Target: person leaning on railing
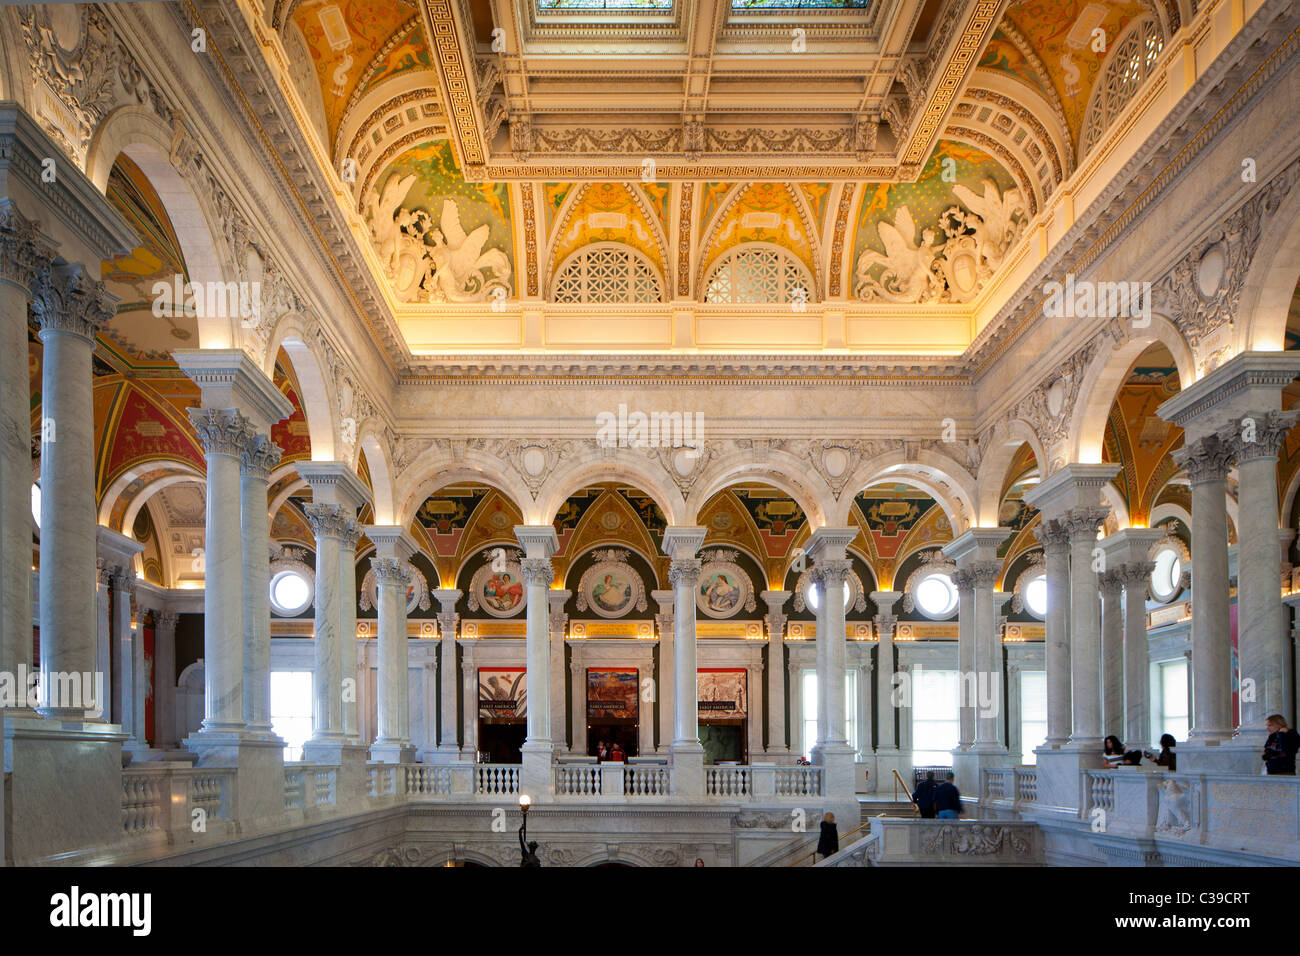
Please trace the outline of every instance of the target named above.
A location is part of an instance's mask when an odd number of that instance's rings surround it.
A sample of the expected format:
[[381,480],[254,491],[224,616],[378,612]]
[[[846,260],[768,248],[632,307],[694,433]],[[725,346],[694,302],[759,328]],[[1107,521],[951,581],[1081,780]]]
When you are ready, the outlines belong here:
[[1262,755],[1267,775],[1296,775],[1296,755],[1300,748],[1300,735],[1294,729],[1290,729],[1284,717],[1279,714],[1275,714],[1266,719],[1266,728],[1269,732]]

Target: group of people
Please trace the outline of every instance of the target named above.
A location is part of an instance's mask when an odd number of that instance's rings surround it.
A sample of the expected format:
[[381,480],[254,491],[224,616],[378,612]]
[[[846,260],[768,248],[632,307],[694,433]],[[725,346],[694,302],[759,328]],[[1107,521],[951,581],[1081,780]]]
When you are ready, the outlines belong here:
[[[1296,756],[1300,749],[1300,733],[1289,727],[1285,718],[1278,713],[1267,718],[1265,726],[1268,734],[1261,757],[1264,765],[1263,772],[1269,775],[1296,775]],[[1137,749],[1126,751],[1118,737],[1111,735],[1104,738],[1103,755],[1109,768],[1127,765],[1139,766],[1144,757],[1172,772],[1176,772],[1177,764],[1175,749],[1177,740],[1166,732],[1160,739],[1160,751]]]
[[600,740],[597,749],[597,756],[600,761],[626,762],[627,758],[627,754],[621,744],[614,742],[607,743],[605,740]]
[[953,772],[945,772],[943,782],[937,782],[934,771],[927,771],[925,777],[918,785],[911,799],[923,819],[958,819],[963,811],[960,793],[954,782],[955,777]]
[[1176,740],[1171,734],[1165,733],[1160,738],[1160,749],[1159,753],[1150,749],[1136,749],[1125,751],[1122,743],[1116,735],[1108,735],[1103,741],[1103,756],[1109,769],[1125,765],[1138,766],[1144,757],[1172,772],[1176,772]]

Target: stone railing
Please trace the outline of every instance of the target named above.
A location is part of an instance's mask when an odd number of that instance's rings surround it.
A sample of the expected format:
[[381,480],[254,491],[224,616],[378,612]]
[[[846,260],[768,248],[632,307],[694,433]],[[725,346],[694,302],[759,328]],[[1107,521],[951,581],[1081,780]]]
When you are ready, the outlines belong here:
[[285,764],[285,811],[307,811],[323,807],[336,807],[338,802],[338,768],[305,763]]
[[157,838],[170,842],[183,842],[208,832],[210,826],[229,820],[229,794],[234,771],[215,768],[195,768],[187,763],[157,762],[128,767],[122,771],[122,827],[124,836],[133,839]]
[[[602,794],[602,771],[600,767],[588,764],[556,765],[555,772],[555,790],[557,796],[595,796]],[[618,769],[620,779],[624,770],[621,765]]]
[[875,865],[881,851],[881,831],[869,833],[832,855],[815,863],[816,867],[865,867]]
[[521,769],[519,765],[503,765],[482,764],[474,766],[474,794],[494,796],[506,796],[515,795],[520,792],[520,775]]
[[396,796],[400,793],[405,795],[405,782],[404,775],[399,774],[400,766],[391,764],[373,764],[368,767],[368,796],[373,799]]
[[[445,765],[405,765],[403,769],[405,774],[405,793],[407,797],[449,796],[453,793],[452,782],[452,767]],[[468,781],[466,781],[466,791],[468,791]],[[468,778],[468,771],[464,774]]]
[[818,796],[822,794],[822,767],[796,766],[794,767],[776,767],[774,773],[774,787],[776,796],[785,797]]
[[1042,835],[1036,823],[1018,821],[948,820],[930,820],[881,818],[874,821],[869,835],[815,865],[822,866],[931,865],[946,864],[968,866],[1041,866],[1044,860]]
[[1081,772],[1081,785],[1086,798],[1078,816],[1095,833],[1155,840],[1160,853],[1177,858],[1178,846],[1210,848],[1248,853],[1300,862],[1300,778],[1292,776],[1262,776],[1222,773],[1171,773],[1143,767]]
[[1036,767],[1013,767],[984,768],[981,790],[981,803],[1002,808],[1018,808],[1037,804],[1038,780]]
[[629,797],[665,797],[671,793],[671,770],[665,766],[628,766],[623,773],[623,794]]
[[751,768],[744,766],[705,766],[705,796],[713,798],[731,799],[749,797],[752,793]]

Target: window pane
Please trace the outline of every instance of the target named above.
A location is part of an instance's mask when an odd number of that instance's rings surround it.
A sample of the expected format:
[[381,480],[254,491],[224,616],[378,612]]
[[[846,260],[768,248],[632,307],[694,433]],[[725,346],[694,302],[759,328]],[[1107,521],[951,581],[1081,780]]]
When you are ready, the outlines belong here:
[[312,736],[312,671],[272,671],[270,675],[270,699],[272,730],[285,741],[285,761],[301,760],[302,745]]
[[1160,674],[1162,693],[1161,724],[1161,733],[1170,733],[1179,741],[1186,740],[1189,727],[1189,717],[1187,687],[1187,662],[1183,660],[1160,664]]
[[1044,671],[1021,671],[1021,761],[1026,764],[1032,764],[1036,761],[1033,750],[1045,741],[1047,708],[1046,695],[1046,676]]
[[913,763],[917,766],[950,766],[952,762],[952,749],[956,747],[961,732],[958,711],[958,673],[954,671],[925,670],[918,668],[912,672],[912,699]]

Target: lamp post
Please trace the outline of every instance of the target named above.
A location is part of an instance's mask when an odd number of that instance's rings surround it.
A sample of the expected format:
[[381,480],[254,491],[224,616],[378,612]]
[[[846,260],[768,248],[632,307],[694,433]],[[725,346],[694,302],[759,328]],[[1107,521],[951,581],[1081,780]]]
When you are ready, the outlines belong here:
[[521,825],[518,832],[518,836],[521,854],[520,867],[541,867],[540,861],[536,853],[538,846],[537,842],[527,842],[527,814],[532,802],[531,797],[525,793],[521,793],[518,800],[521,813]]

